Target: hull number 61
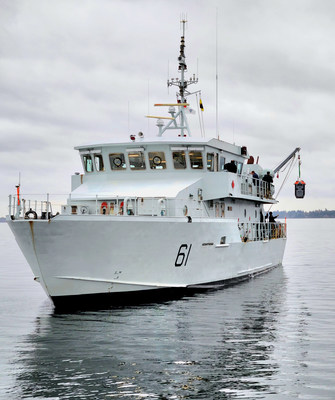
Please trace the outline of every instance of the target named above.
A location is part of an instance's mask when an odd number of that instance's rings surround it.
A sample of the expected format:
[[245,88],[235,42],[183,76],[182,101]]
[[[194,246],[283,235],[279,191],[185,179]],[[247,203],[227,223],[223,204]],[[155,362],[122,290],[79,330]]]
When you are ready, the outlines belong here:
[[182,244],[179,248],[175,262],[175,267],[177,267],[186,266],[188,261],[192,246],[192,244],[188,245],[189,244]]

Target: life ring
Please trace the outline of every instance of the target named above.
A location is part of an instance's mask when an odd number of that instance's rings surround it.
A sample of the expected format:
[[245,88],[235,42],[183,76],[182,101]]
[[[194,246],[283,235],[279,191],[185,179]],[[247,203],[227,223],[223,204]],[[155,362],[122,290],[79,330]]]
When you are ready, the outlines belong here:
[[[29,211],[28,210],[25,214],[25,219],[37,219],[38,217],[36,212],[30,208]],[[29,216],[32,215],[32,217]]]
[[105,215],[109,213],[109,209],[108,204],[107,202],[103,202],[101,203],[100,212],[101,214]]

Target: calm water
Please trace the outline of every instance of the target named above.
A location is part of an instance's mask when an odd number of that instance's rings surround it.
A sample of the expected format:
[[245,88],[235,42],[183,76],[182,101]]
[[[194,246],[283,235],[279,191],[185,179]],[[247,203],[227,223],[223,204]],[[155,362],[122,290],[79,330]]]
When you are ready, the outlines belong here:
[[63,315],[53,314],[53,307],[38,284],[33,281],[31,273],[6,224],[0,224],[1,267],[0,272],[0,397],[6,399],[235,399],[335,399],[335,220],[289,220],[289,235],[283,267],[242,284],[166,303],[137,307],[128,307],[96,312],[85,312]]

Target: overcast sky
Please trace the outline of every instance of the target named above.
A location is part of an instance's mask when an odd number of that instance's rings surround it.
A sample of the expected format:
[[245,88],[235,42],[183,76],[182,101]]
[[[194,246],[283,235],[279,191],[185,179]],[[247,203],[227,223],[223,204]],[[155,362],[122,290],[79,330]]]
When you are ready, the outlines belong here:
[[[169,67],[170,77],[178,76],[176,71],[180,36],[180,14],[187,13],[186,54],[189,73],[198,73],[199,83],[194,89],[202,91],[206,137],[215,137],[215,108],[216,16],[218,21],[219,129],[220,139],[247,146],[251,155],[259,156],[262,167],[274,168],[296,147],[301,147],[302,177],[307,183],[305,200],[295,200],[293,184],[298,175],[298,167],[294,169],[279,197],[279,209],[335,209],[334,155],[335,103],[335,0],[219,0],[166,1],[150,0],[133,1],[95,0],[0,0],[0,147],[1,157],[0,216],[7,214],[8,194],[14,193],[20,171],[23,193],[70,193],[70,174],[83,171],[78,154],[72,147],[80,144],[113,142],[113,138],[143,131],[147,136],[156,134],[155,120],[149,122],[143,116],[154,111],[153,102],[175,101],[174,90],[167,91],[166,82]],[[194,137],[199,136],[196,114],[191,121]],[[189,101],[196,108],[195,97]],[[285,173],[277,181],[279,187]]]

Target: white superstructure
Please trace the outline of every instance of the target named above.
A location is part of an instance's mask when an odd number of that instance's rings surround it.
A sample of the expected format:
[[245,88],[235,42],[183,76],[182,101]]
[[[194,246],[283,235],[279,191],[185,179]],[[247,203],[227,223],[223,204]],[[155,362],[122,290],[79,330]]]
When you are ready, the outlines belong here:
[[[140,300],[146,293],[157,294],[159,289],[174,291],[211,287],[247,278],[281,264],[286,240],[286,225],[265,222],[264,204],[274,204],[274,185],[262,179],[264,175],[270,175],[250,158],[245,148],[216,139],[195,139],[191,137],[186,115],[189,110],[187,85],[198,82],[195,77],[187,81],[185,76],[184,33],[181,40],[179,62],[180,79],[168,81],[169,86],[178,86],[177,103],[157,105],[160,115],[168,113],[169,117],[157,117],[158,135],[155,139],[147,139],[142,133],[131,135],[130,139],[112,143],[94,144],[76,147],[82,160],[84,173],[72,175],[72,192],[58,215],[52,215],[51,198],[46,198],[44,212],[39,216],[33,202],[29,204],[18,196],[10,199],[8,222],[22,251],[27,259],[37,280],[56,305],[67,306],[100,300],[108,302],[122,295],[125,300],[136,294]],[[173,138],[164,133],[172,129],[178,134]],[[253,170],[260,179],[251,176]]]

